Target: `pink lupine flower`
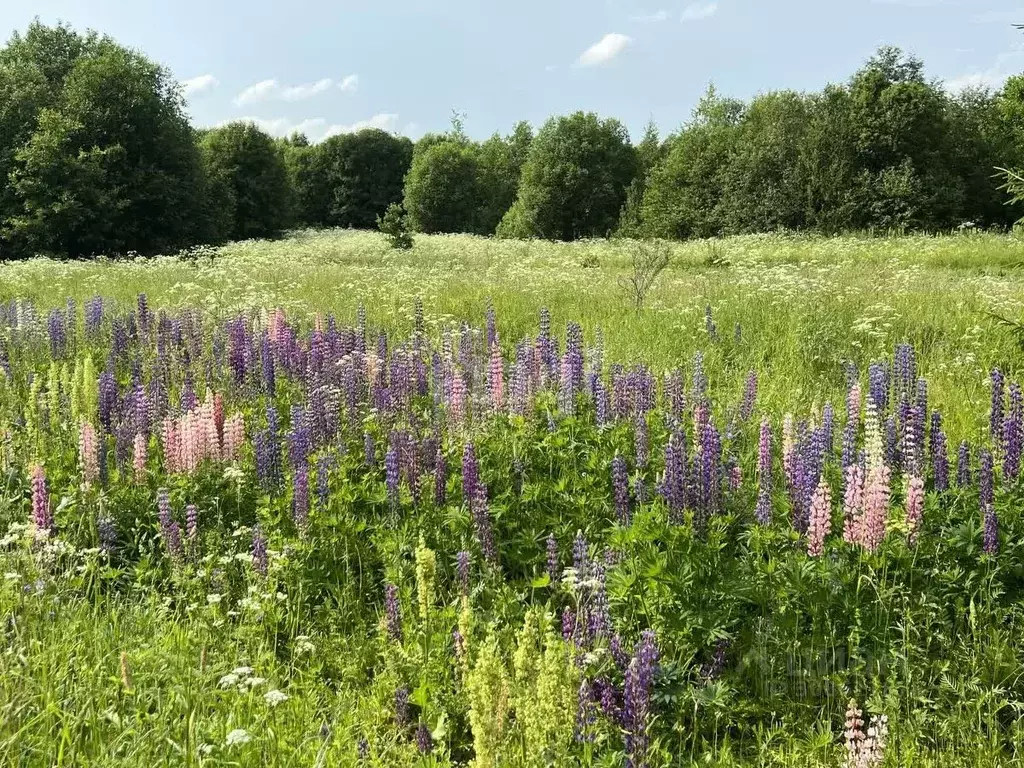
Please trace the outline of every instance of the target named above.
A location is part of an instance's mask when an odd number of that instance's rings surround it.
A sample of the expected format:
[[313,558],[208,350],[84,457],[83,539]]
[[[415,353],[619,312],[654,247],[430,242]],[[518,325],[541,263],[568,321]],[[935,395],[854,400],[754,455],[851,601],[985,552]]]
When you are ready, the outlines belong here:
[[147,436],[140,432],[135,435],[133,446],[133,467],[135,474],[135,479],[138,484],[144,482],[147,459],[148,445]]
[[872,552],[876,551],[884,538],[890,498],[890,482],[891,476],[890,469],[883,465],[871,467],[868,474],[865,491],[865,506],[861,544],[868,550]]
[[847,400],[847,417],[848,423],[857,423],[859,419],[861,399],[861,390],[859,384],[854,383],[851,387],[848,393]]
[[861,759],[864,737],[862,713],[855,700],[851,698],[846,715],[844,741],[846,749],[846,758],[844,762],[844,768],[859,768],[862,764]]
[[924,482],[922,478],[915,476],[908,480],[906,500],[906,522],[909,530],[908,537],[910,543],[915,544],[923,515],[924,495]]
[[45,471],[41,464],[34,464],[31,469],[32,501],[33,521],[38,531],[52,531],[54,527],[54,522],[51,510]]
[[844,513],[844,528],[843,537],[846,542],[852,544],[860,544],[863,539],[864,493],[864,470],[859,464],[853,464],[846,468],[846,482],[843,507]]
[[812,557],[820,557],[824,550],[824,542],[831,528],[831,493],[827,481],[822,477],[812,499],[809,514],[807,552]]
[[79,443],[79,459],[84,482],[87,486],[94,482],[99,476],[97,434],[94,426],[88,421],[84,419],[80,422]]
[[161,435],[164,458],[165,470],[170,473],[176,473],[179,468],[179,446],[180,438],[178,430],[178,425],[174,419],[167,417],[163,420]]
[[245,437],[244,416],[240,413],[235,413],[225,422],[224,429],[224,444],[223,457],[225,460],[232,461],[238,458],[239,451],[244,441]]

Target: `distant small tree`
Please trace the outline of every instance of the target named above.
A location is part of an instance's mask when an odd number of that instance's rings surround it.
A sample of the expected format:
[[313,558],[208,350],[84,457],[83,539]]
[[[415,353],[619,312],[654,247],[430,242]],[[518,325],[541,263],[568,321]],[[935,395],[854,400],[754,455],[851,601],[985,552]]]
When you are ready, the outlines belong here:
[[414,242],[404,209],[400,203],[392,203],[387,208],[383,216],[379,216],[377,220],[378,229],[386,238],[392,248],[403,250],[412,249]]
[[659,240],[632,240],[627,242],[630,253],[630,273],[620,279],[620,284],[638,312],[642,309],[647,295],[658,277],[670,263],[671,257],[669,244]]

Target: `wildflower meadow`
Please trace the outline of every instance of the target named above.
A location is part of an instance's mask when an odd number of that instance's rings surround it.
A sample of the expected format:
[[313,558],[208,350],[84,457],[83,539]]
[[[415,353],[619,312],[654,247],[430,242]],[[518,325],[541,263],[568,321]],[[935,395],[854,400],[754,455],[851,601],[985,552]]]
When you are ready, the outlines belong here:
[[628,266],[621,240],[558,244],[420,235],[410,250],[392,251],[376,233],[322,232],[150,260],[0,264],[0,764],[24,766],[771,766],[1022,766],[1024,587],[1024,365],[1014,323],[1024,317],[1024,245],[1012,234],[887,238],[752,236],[671,245],[671,263],[639,308],[622,292]]

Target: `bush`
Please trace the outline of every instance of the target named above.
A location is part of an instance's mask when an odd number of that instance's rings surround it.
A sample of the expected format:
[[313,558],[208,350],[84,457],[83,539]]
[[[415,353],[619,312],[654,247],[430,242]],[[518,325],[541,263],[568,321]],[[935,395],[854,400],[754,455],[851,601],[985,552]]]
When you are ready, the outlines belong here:
[[400,203],[393,203],[388,206],[383,216],[377,218],[377,225],[380,232],[384,234],[392,248],[404,250],[412,248],[414,243],[405,212]]

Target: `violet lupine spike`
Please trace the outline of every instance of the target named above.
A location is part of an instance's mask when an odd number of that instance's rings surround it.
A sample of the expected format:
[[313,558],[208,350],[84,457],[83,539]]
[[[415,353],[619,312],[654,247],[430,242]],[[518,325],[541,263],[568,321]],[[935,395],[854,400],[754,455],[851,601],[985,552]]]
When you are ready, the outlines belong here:
[[830,402],[826,402],[822,411],[822,423],[819,432],[820,444],[823,460],[831,460],[834,449],[835,416],[833,408]]
[[116,525],[112,519],[108,517],[101,517],[97,519],[97,531],[100,551],[109,557],[116,553],[118,537]]
[[625,673],[623,697],[623,719],[626,732],[625,736],[626,768],[646,768],[650,743],[649,730],[652,713],[652,696],[655,676],[658,669],[659,654],[653,630],[645,630]]
[[470,575],[471,563],[470,554],[467,550],[462,550],[457,553],[457,559],[456,572],[459,589],[461,595],[468,595],[470,590]]
[[718,431],[712,423],[708,422],[705,426],[701,438],[701,449],[699,457],[698,494],[697,515],[695,515],[695,523],[699,529],[703,529],[712,515],[717,514],[720,509],[722,488],[721,453],[721,439]]
[[392,512],[396,511],[398,507],[399,491],[399,462],[396,447],[393,445],[388,448],[385,457],[385,479],[388,501]]
[[994,501],[994,480],[993,457],[991,452],[984,448],[979,455],[979,497],[982,508],[991,506]]
[[878,413],[882,414],[887,411],[889,402],[890,376],[886,362],[876,362],[869,365],[869,397],[874,404]]
[[487,487],[479,482],[476,489],[476,495],[471,504],[472,517],[477,538],[486,561],[493,566],[498,566],[498,552],[494,537],[487,496]]
[[762,422],[760,430],[757,474],[758,482],[758,495],[755,513],[755,518],[759,524],[766,525],[770,523],[771,517],[772,465],[771,449],[772,441],[772,434],[770,422],[766,419]]
[[1003,481],[1007,483],[1015,482],[1020,474],[1022,453],[1024,446],[1024,399],[1020,386],[1016,381],[1009,384],[1009,406],[1003,426]]
[[480,484],[479,469],[474,447],[471,442],[467,442],[464,446],[462,464],[462,475],[463,497],[467,504],[471,505],[478,495],[478,489]]
[[649,460],[650,452],[650,444],[649,429],[646,417],[642,414],[637,414],[634,435],[634,443],[636,467],[641,470],[646,467]]
[[546,541],[546,570],[549,580],[552,585],[559,583],[561,572],[559,562],[559,550],[557,541],[553,535],[549,534]]
[[989,555],[997,555],[999,550],[998,525],[998,520],[993,506],[991,504],[984,506],[983,551]]
[[611,627],[611,620],[606,589],[606,583],[605,568],[603,564],[595,561],[590,564],[590,580],[593,585],[589,588],[588,623],[588,635],[591,640],[608,637]]
[[415,739],[418,752],[422,755],[427,755],[431,753],[433,749],[433,742],[431,733],[429,729],[422,721],[417,727]]
[[268,560],[267,541],[259,524],[258,524],[254,526],[252,533],[251,553],[254,570],[261,576],[266,576],[268,572]]
[[934,487],[937,492],[945,492],[949,487],[949,460],[946,442],[946,436],[941,427],[937,428],[933,426],[931,437]]
[[708,382],[707,377],[704,371],[703,360],[703,355],[699,350],[694,354],[693,365],[693,372],[692,387],[695,401],[702,401],[705,399]]
[[308,518],[310,509],[308,465],[303,465],[295,469],[293,480],[293,491],[292,506],[293,520],[302,535],[308,527]]
[[62,358],[65,353],[67,345],[67,340],[66,319],[64,314],[61,310],[55,309],[50,312],[48,320],[48,328],[50,345],[51,357],[56,360]]
[[161,529],[161,534],[171,559],[178,560],[183,556],[183,546],[180,529],[177,522],[173,520],[169,496],[167,489],[159,489],[157,499],[158,518]]
[[958,450],[957,469],[957,488],[963,488],[968,487],[972,482],[970,464],[970,444],[965,440],[960,443]]
[[563,640],[569,642],[573,640],[575,636],[576,622],[576,616],[571,607],[567,606],[563,609],[561,620],[561,631]]
[[335,465],[334,457],[326,454],[320,456],[317,461],[316,470],[316,483],[317,501],[318,509],[322,511],[327,508],[330,496],[330,474]]
[[398,728],[403,729],[407,728],[411,722],[409,710],[409,690],[407,686],[400,686],[396,689],[394,702],[395,716],[395,723]]
[[626,527],[630,525],[632,515],[630,507],[628,472],[625,459],[621,456],[615,456],[612,461],[611,468],[613,492],[617,519],[620,525]]
[[434,505],[439,508],[445,505],[447,498],[447,459],[439,443],[434,460]]
[[758,387],[758,380],[756,372],[752,370],[748,374],[745,384],[744,391],[739,413],[741,421],[748,421],[752,416],[756,399]]
[[390,583],[385,585],[385,608],[384,624],[387,638],[394,642],[401,642],[403,638],[402,620],[398,589],[396,585]]
[[577,709],[574,733],[574,740],[578,743],[593,742],[596,738],[594,731],[594,726],[596,719],[595,695],[592,685],[585,675],[583,677],[578,691],[577,702]]
[[712,308],[709,303],[705,308],[705,330],[709,338],[714,341],[718,341],[718,336],[716,324],[714,322],[712,314]]

